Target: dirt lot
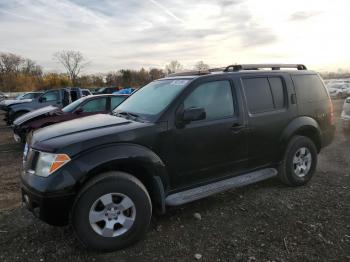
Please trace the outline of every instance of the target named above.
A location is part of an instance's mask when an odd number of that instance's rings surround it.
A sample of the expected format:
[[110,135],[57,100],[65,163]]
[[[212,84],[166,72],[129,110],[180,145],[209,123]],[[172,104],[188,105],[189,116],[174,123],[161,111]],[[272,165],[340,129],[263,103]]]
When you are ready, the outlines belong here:
[[[313,179],[306,187],[292,188],[284,186],[274,179],[254,185],[220,194],[177,208],[172,208],[165,216],[155,216],[145,240],[123,251],[104,254],[87,252],[77,243],[69,227],[59,228],[49,226],[37,220],[20,205],[19,179],[21,162],[21,148],[13,142],[10,129],[0,125],[0,261],[194,261],[197,253],[202,255],[200,261],[350,261],[350,140],[341,131],[339,118],[342,101],[334,101],[337,115],[338,130],[335,141],[320,154],[318,169]],[[194,218],[195,211],[201,214],[201,220]]]

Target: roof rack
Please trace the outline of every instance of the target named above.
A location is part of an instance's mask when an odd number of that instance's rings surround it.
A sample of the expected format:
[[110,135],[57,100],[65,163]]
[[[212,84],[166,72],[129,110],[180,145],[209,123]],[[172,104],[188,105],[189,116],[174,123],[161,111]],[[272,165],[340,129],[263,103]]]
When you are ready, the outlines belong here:
[[193,70],[191,71],[186,71],[175,73],[169,74],[168,77],[181,76],[199,75],[203,75],[210,74],[210,71],[208,70]]
[[[298,70],[307,70],[306,66],[302,64],[244,64],[238,65],[230,65],[226,67],[223,71],[226,72],[232,71],[251,70],[256,70],[264,68],[269,68],[272,70],[279,70],[282,68],[295,68]],[[229,69],[233,68],[232,69],[232,70]]]

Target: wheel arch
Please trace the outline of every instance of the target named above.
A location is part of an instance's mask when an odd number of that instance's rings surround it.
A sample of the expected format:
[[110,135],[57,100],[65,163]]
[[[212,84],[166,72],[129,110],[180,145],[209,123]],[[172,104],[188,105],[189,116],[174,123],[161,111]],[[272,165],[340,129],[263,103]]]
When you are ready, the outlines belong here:
[[82,163],[89,163],[82,177],[77,180],[76,189],[78,191],[90,180],[102,173],[110,171],[120,171],[128,173],[134,176],[142,182],[148,191],[150,195],[153,204],[160,213],[165,213],[165,192],[169,186],[169,179],[163,162],[158,155],[149,149],[140,145],[128,144],[121,144],[115,146],[105,147],[94,150],[84,154],[76,159]]
[[316,147],[318,154],[320,151],[322,146],[321,133],[320,128],[317,122],[313,118],[304,116],[303,117],[299,117],[290,122],[286,128],[284,129],[280,138],[281,146],[281,152],[282,154],[285,150],[287,145],[291,138],[296,135],[299,135],[307,137],[312,140]]

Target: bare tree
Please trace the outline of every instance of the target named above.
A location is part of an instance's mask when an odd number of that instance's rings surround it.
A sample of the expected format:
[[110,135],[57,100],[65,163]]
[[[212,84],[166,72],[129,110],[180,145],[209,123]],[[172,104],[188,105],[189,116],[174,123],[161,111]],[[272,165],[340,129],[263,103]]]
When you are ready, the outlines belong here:
[[58,52],[54,54],[54,59],[56,60],[63,65],[67,72],[71,80],[73,85],[76,86],[78,78],[79,75],[82,69],[87,66],[88,62],[87,61],[84,57],[81,52],[77,51],[68,51],[64,51]]
[[174,60],[169,63],[169,64],[165,66],[165,70],[167,74],[169,74],[177,72],[183,69],[183,66],[176,60]]
[[199,71],[202,71],[209,70],[209,65],[204,63],[203,61],[198,61],[200,62],[197,62],[194,68],[195,69]]
[[9,53],[0,53],[0,73],[18,73],[20,69],[20,66],[23,64],[24,60],[22,57],[15,54]]

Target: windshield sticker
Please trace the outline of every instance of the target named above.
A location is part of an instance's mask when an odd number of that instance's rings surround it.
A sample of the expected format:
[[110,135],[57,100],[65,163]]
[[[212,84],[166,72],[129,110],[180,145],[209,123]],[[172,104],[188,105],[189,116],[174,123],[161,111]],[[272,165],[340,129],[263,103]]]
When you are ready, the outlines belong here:
[[190,80],[174,80],[169,84],[172,85],[184,85]]

